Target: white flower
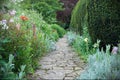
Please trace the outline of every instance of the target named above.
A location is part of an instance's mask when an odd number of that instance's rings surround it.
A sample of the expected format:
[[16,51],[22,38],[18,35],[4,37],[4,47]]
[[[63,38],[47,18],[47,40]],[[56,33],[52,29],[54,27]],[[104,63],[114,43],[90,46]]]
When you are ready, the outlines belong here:
[[25,15],[25,13],[22,13],[22,15]]
[[9,28],[5,23],[2,28],[3,29],[8,29]]
[[17,13],[15,12],[17,11],[13,10],[8,13],[12,16],[13,16]]
[[87,42],[88,42],[88,38],[85,38],[84,41]]
[[15,20],[11,18],[9,21],[11,23],[15,22],[13,21]]

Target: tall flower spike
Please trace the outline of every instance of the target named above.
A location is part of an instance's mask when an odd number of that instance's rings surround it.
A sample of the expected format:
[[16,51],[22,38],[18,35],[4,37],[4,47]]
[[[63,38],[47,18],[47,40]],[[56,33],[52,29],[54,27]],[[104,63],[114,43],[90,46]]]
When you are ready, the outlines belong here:
[[36,27],[34,23],[33,26],[33,37],[36,37]]

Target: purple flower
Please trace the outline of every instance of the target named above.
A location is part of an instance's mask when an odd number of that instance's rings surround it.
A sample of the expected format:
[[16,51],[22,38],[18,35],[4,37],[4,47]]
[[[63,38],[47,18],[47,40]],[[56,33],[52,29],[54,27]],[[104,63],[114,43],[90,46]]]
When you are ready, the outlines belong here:
[[15,12],[17,11],[13,10],[8,13],[12,16],[13,16],[17,13]]
[[112,50],[112,52],[113,54],[117,54],[118,50],[118,47],[114,46]]
[[7,20],[2,20],[2,24],[6,24],[7,22]]

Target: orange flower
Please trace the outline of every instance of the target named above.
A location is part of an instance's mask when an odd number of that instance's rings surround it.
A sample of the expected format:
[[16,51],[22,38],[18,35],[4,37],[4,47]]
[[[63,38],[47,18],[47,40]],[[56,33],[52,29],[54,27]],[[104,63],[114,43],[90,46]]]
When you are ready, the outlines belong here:
[[20,18],[24,21],[28,20],[29,19],[25,16],[20,16]]

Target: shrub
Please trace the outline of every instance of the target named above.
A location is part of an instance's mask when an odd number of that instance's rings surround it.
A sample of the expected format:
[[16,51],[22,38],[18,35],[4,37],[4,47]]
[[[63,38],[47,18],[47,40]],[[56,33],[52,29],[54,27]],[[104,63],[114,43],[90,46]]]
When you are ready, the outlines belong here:
[[94,49],[91,43],[90,38],[86,36],[80,36],[72,32],[68,32],[67,34],[68,38],[68,41],[70,45],[71,45],[81,58],[85,60],[86,61],[88,60],[86,60],[89,54],[92,54],[92,52],[96,51],[94,50],[95,48]]
[[[38,62],[40,57],[44,55],[46,53],[50,51],[55,50],[55,41],[57,41],[59,37],[57,30],[59,29],[61,30],[63,29],[59,28],[61,26],[57,26],[54,30],[51,26],[51,24],[49,24],[42,19],[42,15],[32,10],[27,10],[19,9],[21,10],[16,10],[14,14],[12,13],[11,15],[11,11],[15,11],[14,10],[10,10],[10,12],[5,14],[4,15],[2,21],[0,21],[0,57],[2,57],[2,60],[6,60],[9,58],[9,54],[15,55],[14,56],[14,61],[15,67],[12,71],[14,72],[12,73],[18,73],[21,65],[26,65],[25,71],[28,75],[28,73],[33,73],[33,72],[38,66]],[[22,76],[24,66],[21,67],[21,71],[19,74],[19,78],[23,77]],[[6,68],[4,65],[3,68]],[[4,77],[3,75],[0,76]],[[2,73],[1,70],[0,73]],[[1,63],[0,66],[1,68]]]
[[[9,28],[5,30],[3,29],[1,29],[1,33],[0,37],[1,41],[1,48],[0,53],[4,59],[7,59],[10,53],[11,54],[15,55],[15,68],[17,72],[19,70],[17,69],[21,66],[19,65],[25,65],[26,63],[26,67],[25,71],[27,72],[31,71],[29,72],[33,72],[33,70],[31,64],[31,50],[32,50],[31,46],[30,37],[29,39],[27,34],[30,32],[27,30],[22,30],[22,28],[19,32],[15,26],[11,26],[9,25],[8,24]],[[5,34],[7,35],[2,35]]]
[[31,43],[32,43],[31,47],[32,49],[31,54],[32,54],[31,58],[32,56],[32,66],[34,69],[38,68],[39,64],[38,63],[40,58],[44,55],[46,54],[44,53],[51,52],[49,51],[54,50],[55,44],[54,46],[54,42],[47,37],[45,37],[44,33],[38,33],[37,36],[37,38],[33,38]]
[[65,30],[63,28],[56,24],[51,24],[51,28],[57,31],[57,32],[59,36],[59,37],[63,37],[64,33],[65,35]]
[[88,21],[89,27],[88,25],[89,33],[90,35],[93,42],[93,43],[97,41],[97,39],[101,40],[101,44],[99,45],[102,47],[106,47],[104,46],[108,44],[113,45],[117,45],[118,41],[119,39],[120,41],[120,20],[119,22],[120,18],[120,14],[119,16],[120,12],[120,2],[117,0],[111,0],[107,1],[109,0],[100,1],[94,0],[95,1],[91,0],[88,3]]
[[20,72],[18,74],[13,72],[14,66],[13,61],[14,57],[11,53],[9,56],[9,60],[7,64],[4,60],[1,60],[0,58],[0,79],[21,79],[19,80],[24,79],[26,78],[24,78],[25,76],[25,71],[24,73],[25,65],[22,65],[20,69]]
[[119,19],[120,19],[119,15],[120,10],[119,1],[117,0],[111,1],[113,0],[107,1],[108,0],[103,1],[91,0],[80,0],[77,4],[73,11],[71,22],[71,23],[70,27],[71,25],[72,30],[76,30],[75,31],[80,33],[82,36],[84,29],[83,31],[83,27],[88,27],[88,31],[92,40],[92,43],[96,43],[98,38],[100,41],[101,39],[100,46],[100,47],[104,47],[105,49],[105,45],[109,44],[112,45],[117,45],[118,42],[119,44],[120,34],[119,36],[120,32],[120,28],[119,26],[120,24]]
[[97,50],[96,54],[90,55],[88,61],[88,65],[85,72],[82,73],[79,78],[76,79],[120,79],[120,75],[119,77],[120,71],[120,66],[119,68],[120,64],[120,61],[119,63],[120,57],[119,53],[118,55],[112,54],[110,56],[109,48],[110,50],[110,46],[107,46],[106,52],[102,51],[104,50],[101,51]]
[[[23,0],[22,5],[25,5],[26,7],[25,8],[29,9],[33,9],[40,13],[42,13],[43,18],[46,22],[51,23],[56,22],[56,11],[63,9],[61,8],[62,6],[59,1],[60,0],[53,0],[55,1],[51,0],[39,0],[41,1],[37,0],[33,1],[34,0],[26,0],[28,1],[24,1]],[[27,2],[27,6],[26,5]]]
[[71,19],[70,26],[71,30],[73,30],[78,33],[80,33],[81,36],[83,33],[83,27],[87,27],[87,1],[89,0],[79,0],[74,9],[73,10]]
[[[26,65],[25,73],[33,73],[34,69],[36,69],[38,65],[38,59],[47,52],[55,49],[54,44],[54,42],[58,40],[59,36],[56,29],[51,28],[51,25],[47,23],[43,20],[41,15],[34,11],[22,10],[20,11],[18,10],[16,15],[12,16],[10,16],[7,14],[5,14],[4,19],[8,19],[6,20],[0,21],[0,55],[4,58],[2,59],[7,59],[9,56],[9,54],[13,54],[15,57],[15,72],[18,72],[18,70],[20,67],[20,65]],[[9,18],[14,20],[14,22],[9,22]],[[23,12],[25,14],[20,14]],[[5,24],[1,23],[4,22]],[[17,25],[15,23],[16,21]],[[60,27],[59,25],[58,27]],[[30,15],[27,15],[28,14]],[[23,17],[20,17],[21,16]]]
[[71,47],[74,43],[76,38],[76,34],[70,31],[70,32],[67,33],[67,39],[70,46],[71,44]]

